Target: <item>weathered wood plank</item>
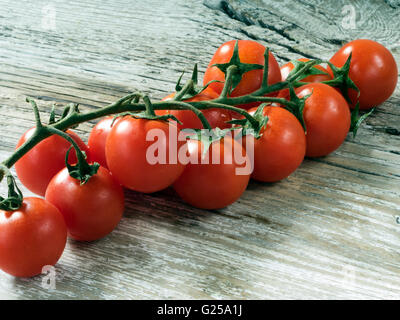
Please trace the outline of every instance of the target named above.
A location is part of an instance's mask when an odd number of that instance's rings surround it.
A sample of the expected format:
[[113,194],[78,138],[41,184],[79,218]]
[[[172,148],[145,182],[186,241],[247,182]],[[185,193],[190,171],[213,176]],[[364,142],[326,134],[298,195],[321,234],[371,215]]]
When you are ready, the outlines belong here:
[[[16,279],[0,273],[0,298],[28,299],[33,298],[77,299],[168,298],[400,298],[400,254],[399,227],[395,217],[400,214],[400,93],[398,88],[392,98],[378,109],[353,140],[350,136],[339,150],[330,156],[315,160],[308,160],[288,179],[276,184],[252,183],[239,201],[226,209],[208,212],[186,206],[170,189],[150,196],[127,191],[127,211],[117,230],[105,239],[90,244],[69,241],[65,254],[57,265],[57,290],[43,289],[41,276],[31,279]],[[329,58],[342,42],[359,37],[372,38],[388,46],[400,62],[400,28],[399,9],[377,1],[351,1],[357,15],[356,29],[344,29],[342,9],[348,2],[318,1],[205,1],[205,5],[196,1],[175,0],[173,5],[168,1],[58,1],[52,4],[56,14],[55,30],[42,28],[42,9],[52,10],[47,1],[37,1],[33,7],[26,1],[0,1],[0,161],[8,156],[22,133],[34,123],[29,105],[24,102],[26,94],[40,99],[40,109],[45,119],[52,103],[80,102],[83,111],[104,105],[133,90],[140,89],[158,99],[170,92],[183,69],[189,70],[194,62],[200,62],[200,71],[204,70],[215,49],[224,41],[237,38],[252,38],[268,45],[281,62],[303,56]],[[80,125],[78,132],[86,139],[93,123]]]

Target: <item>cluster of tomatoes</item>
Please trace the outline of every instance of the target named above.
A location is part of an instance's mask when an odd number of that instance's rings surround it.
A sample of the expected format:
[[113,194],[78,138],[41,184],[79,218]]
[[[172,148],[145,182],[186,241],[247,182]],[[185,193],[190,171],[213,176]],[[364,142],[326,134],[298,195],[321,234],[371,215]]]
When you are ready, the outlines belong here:
[[[396,86],[398,75],[396,63],[390,52],[380,44],[369,40],[355,40],[345,45],[331,58],[329,66],[315,65],[307,76],[298,80],[305,83],[296,86],[295,93],[299,99],[305,98],[303,113],[304,126],[284,105],[269,105],[259,108],[260,101],[237,105],[253,115],[267,121],[256,137],[228,135],[214,141],[206,148],[202,140],[175,141],[178,148],[185,146],[190,158],[198,161],[183,163],[179,161],[163,163],[149,163],[146,157],[147,151],[154,142],[147,139],[147,133],[154,129],[163,132],[165,136],[159,143],[164,144],[167,155],[171,147],[170,125],[175,125],[177,130],[202,128],[202,124],[197,116],[190,110],[156,110],[157,115],[173,115],[181,122],[174,124],[162,120],[142,118],[126,115],[115,119],[111,116],[103,119],[92,129],[87,146],[72,130],[65,131],[86,154],[88,163],[98,162],[101,166],[85,183],[71,176],[65,162],[71,143],[57,135],[50,136],[36,145],[15,164],[18,178],[28,189],[44,198],[34,197],[24,198],[21,207],[14,211],[0,210],[0,269],[15,276],[26,277],[40,274],[43,266],[55,264],[63,253],[68,233],[71,238],[81,241],[93,241],[106,236],[117,226],[123,214],[124,208],[123,187],[140,192],[151,193],[172,186],[184,201],[196,207],[207,209],[217,209],[225,207],[237,200],[245,190],[250,178],[265,182],[276,182],[287,177],[297,169],[305,157],[319,157],[327,155],[337,149],[344,141],[351,125],[351,110],[359,103],[359,109],[367,110],[381,103],[390,97]],[[241,65],[264,65],[265,47],[254,41],[242,40],[224,43],[215,53],[204,75],[204,84],[210,85],[204,90],[184,101],[189,102],[213,100],[219,97],[224,88],[225,72],[220,66],[231,62],[236,44]],[[251,94],[261,87],[263,79],[263,69],[251,68],[244,72],[230,92],[229,97],[239,97]],[[273,54],[269,52],[268,63],[268,86],[286,80],[297,64],[308,60],[302,59],[279,66]],[[213,128],[232,129],[232,120],[241,118],[232,111],[222,108],[204,109],[203,114]],[[348,74],[359,90],[350,88],[344,98],[340,89],[329,85],[339,74],[351,54],[351,62]],[[237,174],[237,170],[244,166],[244,162],[238,162],[231,152],[238,147],[253,165],[252,172]],[[294,99],[287,88],[268,95],[288,99]],[[18,143],[17,148],[25,143],[36,131],[33,127],[23,135]],[[77,163],[76,151],[72,151],[67,157],[68,164]],[[254,151],[251,155],[245,153],[250,142]],[[164,101],[173,100],[176,93],[172,93]],[[203,157],[220,161],[202,162]],[[234,161],[223,161],[226,156]]]

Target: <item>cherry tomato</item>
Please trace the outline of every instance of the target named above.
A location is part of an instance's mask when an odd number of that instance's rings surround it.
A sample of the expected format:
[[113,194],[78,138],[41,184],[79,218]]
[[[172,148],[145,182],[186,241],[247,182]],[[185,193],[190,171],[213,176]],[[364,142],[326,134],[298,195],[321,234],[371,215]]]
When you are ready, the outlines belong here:
[[62,169],[50,182],[46,191],[45,199],[59,209],[64,218],[67,225],[69,236],[75,240],[84,241],[93,241],[102,238],[115,229],[122,217],[124,209],[124,196],[122,188],[115,180],[107,169],[100,166],[98,172],[89,179],[86,183],[81,185],[80,180],[70,177],[67,167]]
[[119,119],[115,119],[112,115],[101,120],[95,125],[91,131],[88,141],[88,146],[90,151],[91,161],[99,163],[102,167],[108,168],[106,160],[105,151],[106,138],[111,130],[113,122],[116,123]]
[[[204,85],[213,80],[225,81],[225,74],[217,67],[214,64],[228,63],[231,59],[236,41],[232,40],[225,43],[218,48],[209,64],[204,76]],[[239,48],[239,57],[241,62],[244,63],[264,65],[264,53],[266,48],[258,42],[250,40],[239,40],[238,44]],[[263,72],[262,68],[244,73],[240,82],[232,92],[231,96],[234,97],[245,95],[255,91],[261,87]],[[279,65],[271,52],[269,52],[269,59],[268,84],[271,85],[280,81],[281,81],[281,75]],[[221,93],[224,84],[220,82],[215,82],[210,84],[210,88],[219,94]],[[251,103],[239,106],[239,107],[248,108],[259,105],[261,103]]]
[[17,277],[31,277],[40,274],[44,266],[49,265],[55,265],[63,253],[66,244],[67,234],[67,229],[63,217],[57,208],[48,202],[40,198],[29,197],[24,199],[20,209],[13,211],[8,211],[0,210],[0,269],[7,273]]
[[[299,81],[302,82],[312,82],[310,83],[327,81],[332,79],[332,77],[329,73],[328,70],[320,65],[316,65],[312,68],[316,68],[320,71],[325,72],[325,74],[311,75],[308,76],[301,80]],[[282,81],[286,80],[290,72],[294,69],[294,65],[290,62],[289,62],[284,65],[281,68]],[[287,98],[289,95],[289,89],[284,89],[279,91],[278,97]],[[310,61],[309,59],[305,58],[301,58],[296,60],[304,62]]]
[[[48,184],[54,175],[58,173],[61,169],[65,167],[65,159],[66,153],[71,146],[69,142],[56,134],[45,139],[39,143],[28,152],[19,160],[16,162],[15,167],[18,178],[29,190],[39,195],[44,196]],[[72,131],[67,130],[68,135],[76,142],[81,150],[85,152],[90,160],[89,150],[85,143],[81,140],[77,134]],[[19,147],[33,135],[35,128],[31,128],[23,134],[18,143],[16,148]],[[71,150],[68,161],[71,165],[77,161],[75,150]]]
[[350,123],[351,117],[348,105],[342,95],[333,88],[325,84],[319,83],[312,83],[296,89],[296,93],[299,98],[312,94],[306,100],[303,115],[307,130],[306,137],[307,145],[306,156],[313,157],[318,157],[327,155],[337,149],[344,141],[350,128]]
[[[266,106],[263,112],[264,116],[268,116],[268,121],[266,127],[261,131],[262,136],[258,139],[247,140],[254,144],[254,168],[251,178],[265,182],[275,182],[283,179],[287,177],[298,168],[304,158],[306,150],[306,139],[303,127],[294,115],[285,109],[278,107],[272,107]],[[257,108],[249,109],[250,114],[254,114]],[[246,137],[243,138],[244,145],[246,145]]]
[[[130,116],[125,116],[115,124],[110,132],[106,142],[106,159],[111,172],[122,185],[133,190],[148,193],[159,191],[171,185],[179,176],[184,171],[184,166],[177,158],[177,152],[174,155],[174,145],[177,144],[177,150],[185,143],[182,141],[178,141],[173,132],[179,135],[179,129],[171,123],[170,125],[165,121],[156,120],[136,119]],[[173,145],[169,144],[171,140]],[[170,161],[170,152],[172,161]]]
[[[206,209],[217,209],[225,207],[236,201],[242,194],[245,190],[248,184],[250,175],[250,170],[245,170],[245,165],[250,163],[248,158],[240,144],[230,137],[226,137],[222,140],[213,142],[207,152],[202,156],[203,147],[202,142],[194,140],[188,140],[188,150],[189,156],[192,161],[187,165],[183,173],[174,184],[173,187],[181,198],[186,202],[196,207]],[[244,162],[242,163],[234,158],[235,149],[238,155],[243,156]],[[238,174],[237,169],[243,169],[245,174]],[[224,161],[224,157],[231,159],[231,163]],[[208,163],[202,162],[202,159],[209,159]],[[197,158],[197,164],[192,160]]]
[[[359,101],[360,103],[360,109],[369,109],[382,103],[388,99],[395,90],[398,79],[398,71],[395,59],[389,50],[382,45],[372,40],[360,39],[349,42],[344,46],[329,60],[332,64],[338,67],[342,67],[352,52],[349,75],[360,91]],[[351,88],[348,93],[352,102],[351,107],[354,107],[357,101],[357,92]],[[328,71],[332,74],[330,67]]]
[[[188,110],[157,110],[155,114],[161,115],[165,114],[169,114],[173,115],[183,123],[181,124],[178,123],[178,128],[181,130],[187,128],[198,129],[202,129],[203,126],[200,120],[192,111]],[[218,127],[222,129],[228,128],[231,126],[228,121],[232,120],[231,114],[229,110],[218,108],[210,109],[202,110],[203,114],[209,122],[212,128]],[[185,100],[185,102],[200,101],[216,99],[219,95],[212,90],[207,88],[207,89],[192,98]],[[174,97],[175,93],[173,93],[161,100],[166,101],[170,100]]]

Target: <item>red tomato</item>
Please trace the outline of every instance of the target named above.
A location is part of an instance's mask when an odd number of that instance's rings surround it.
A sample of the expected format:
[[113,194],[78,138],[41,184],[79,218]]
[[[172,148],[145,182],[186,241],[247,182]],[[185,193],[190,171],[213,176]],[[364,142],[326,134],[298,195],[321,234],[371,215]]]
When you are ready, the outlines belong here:
[[[262,136],[258,139],[247,140],[254,143],[254,166],[252,178],[264,182],[275,182],[285,178],[295,171],[302,162],[304,158],[306,150],[306,139],[304,130],[297,118],[291,113],[285,109],[278,107],[264,107],[264,116],[268,116],[268,121],[266,127],[261,131]],[[249,109],[250,114],[254,114],[257,108]],[[243,140],[245,146],[246,136]]]
[[[179,135],[179,129],[165,121],[154,120],[136,119],[130,116],[125,116],[115,124],[110,132],[106,142],[106,154],[107,162],[111,172],[122,185],[133,190],[148,193],[159,191],[169,186],[177,179],[184,169],[184,165],[179,162],[174,152],[174,144],[177,143],[177,151],[185,143],[182,141],[177,141],[177,137],[170,135],[169,129]],[[159,135],[159,137],[155,136],[153,141],[151,136],[152,134]],[[173,161],[169,161],[170,155],[171,151],[171,157]],[[173,145],[169,145],[171,140]]]
[[[240,197],[247,187],[250,175],[250,170],[245,174],[241,175],[237,174],[237,169],[244,169],[246,163],[240,163],[234,157],[234,149],[238,150],[241,156],[249,163],[249,160],[241,145],[230,137],[226,137],[222,140],[212,143],[206,154],[202,157],[202,142],[194,140],[188,140],[188,147],[189,155],[192,160],[186,167],[183,173],[173,185],[174,188],[180,197],[186,202],[196,207],[206,209],[217,209],[225,207],[236,201]],[[209,163],[201,163],[201,158],[209,159]],[[230,164],[224,161],[225,157],[232,160]],[[197,164],[193,163],[193,159],[197,159]],[[213,162],[212,159],[216,159],[218,163]]]
[[306,137],[307,145],[306,156],[313,157],[318,157],[327,155],[337,149],[344,141],[350,128],[350,123],[351,117],[348,105],[342,95],[333,88],[325,84],[319,83],[312,83],[296,89],[296,95],[300,98],[310,94],[312,95],[306,100],[303,115],[307,130]]
[[[204,76],[204,85],[213,80],[225,81],[225,74],[217,67],[211,65],[215,64],[228,63],[232,57],[236,40],[231,40],[219,47],[209,64]],[[244,63],[264,65],[264,53],[266,48],[259,43],[251,40],[239,40],[238,44],[239,48],[239,57],[241,62]],[[233,91],[231,96],[234,97],[245,95],[253,92],[261,87],[263,72],[262,68],[256,70],[252,70],[244,74],[241,81]],[[271,52],[269,54],[269,59],[268,84],[271,85],[280,81],[281,81],[281,75],[279,65]],[[210,83],[210,88],[220,94],[224,84],[219,82]],[[259,105],[259,103],[251,103],[238,107],[248,108]]]
[[[360,39],[349,42],[344,46],[329,60],[332,64],[338,67],[342,67],[351,53],[352,53],[349,76],[353,81],[360,91],[359,101],[360,103],[360,109],[369,109],[382,103],[388,99],[395,90],[398,79],[398,71],[395,59],[389,50],[382,45],[372,40]],[[352,102],[352,107],[354,107],[357,101],[357,92],[351,88],[348,93]],[[330,67],[328,72],[332,73]]]
[[[65,159],[66,153],[71,146],[71,144],[63,138],[57,135],[53,135],[45,139],[39,143],[23,156],[21,159],[16,162],[15,167],[18,178],[29,190],[39,195],[44,196],[48,184],[54,175],[58,173],[61,169],[65,167]],[[89,160],[90,156],[88,150],[88,148],[74,131],[67,130],[67,132],[72,139],[76,142],[81,150],[85,152]],[[35,128],[32,128],[23,134],[18,143],[16,148],[19,147],[33,135]],[[68,160],[70,164],[76,163],[77,160],[75,151],[71,150]]]
[[[108,117],[104,118],[97,123],[93,128],[90,134],[88,141],[88,146],[90,151],[91,161],[99,163],[102,167],[108,168],[106,160],[105,151],[106,138],[111,130],[112,126],[111,125],[114,119],[113,115]],[[115,119],[114,124],[116,123],[119,119]]]
[[46,191],[45,199],[59,209],[66,222],[69,236],[76,240],[83,241],[93,241],[102,238],[115,229],[122,217],[124,209],[124,196],[122,188],[114,179],[108,170],[100,166],[98,172],[89,179],[85,184],[81,185],[80,180],[70,177],[67,167],[60,171],[51,181]]
[[[173,115],[183,123],[181,124],[178,123],[178,128],[181,130],[186,128],[199,129],[204,128],[200,120],[192,111],[188,110],[157,110],[156,114],[160,115],[167,114]],[[209,122],[212,128],[218,127],[222,129],[228,128],[232,125],[226,122],[232,120],[230,111],[225,109],[216,108],[212,109],[202,110],[203,114]],[[185,102],[200,101],[210,100],[218,98],[219,95],[212,90],[207,88],[207,89],[194,97],[183,101]],[[174,97],[175,93],[173,93],[161,100],[166,101],[170,100]]]
[[[319,69],[318,70],[326,73],[327,74],[312,75],[308,76],[301,80],[299,81],[302,82],[312,82],[310,83],[327,81],[332,79],[332,75],[328,74],[328,70],[320,65],[315,65],[313,68]],[[284,65],[281,68],[282,81],[286,80],[290,72],[294,69],[294,65],[290,62],[289,62]],[[289,89],[284,89],[279,91],[278,97],[287,98],[289,95]],[[310,61],[309,59],[305,58],[301,58],[296,60],[304,62]]]
[[7,273],[17,277],[31,277],[40,274],[44,266],[49,265],[55,265],[63,253],[66,244],[67,234],[67,229],[63,217],[57,208],[48,202],[42,199],[33,197],[25,198],[20,209],[13,211],[8,211],[0,210],[0,269]]

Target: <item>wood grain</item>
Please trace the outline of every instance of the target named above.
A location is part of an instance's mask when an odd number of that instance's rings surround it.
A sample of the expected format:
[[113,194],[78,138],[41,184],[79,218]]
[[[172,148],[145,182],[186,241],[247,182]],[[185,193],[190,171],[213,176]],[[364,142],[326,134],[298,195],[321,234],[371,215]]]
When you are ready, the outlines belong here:
[[[395,222],[400,213],[400,92],[398,88],[393,96],[379,108],[360,130],[355,141],[350,135],[339,150],[327,157],[313,160],[307,159],[294,174],[282,182],[271,184],[252,182],[240,201],[220,211],[204,211],[187,206],[170,190],[148,195],[126,191],[127,211],[117,230],[103,240],[92,243],[69,241],[63,257],[56,266],[57,277],[56,290],[42,288],[43,276],[27,279],[15,279],[0,272],[0,298],[23,299],[198,299],[202,298],[225,299],[400,299],[400,225]],[[102,106],[138,88],[157,100],[170,92],[183,69],[190,70],[194,62],[199,62],[202,73],[216,48],[225,41],[232,39],[254,39],[270,47],[280,63],[302,56],[328,58],[345,42],[357,38],[371,38],[390,48],[400,66],[400,9],[390,1],[239,1],[150,0],[146,1],[34,1],[0,1],[0,160],[5,159],[12,151],[21,134],[33,124],[33,114],[24,100],[27,95],[38,98],[43,119],[47,117],[52,103],[81,102],[83,111]],[[343,28],[342,8],[351,3],[356,13],[356,29]],[[55,29],[45,27],[43,14],[55,9]],[[79,125],[78,132],[86,139],[93,123]],[[2,184],[0,192],[7,192]]]

